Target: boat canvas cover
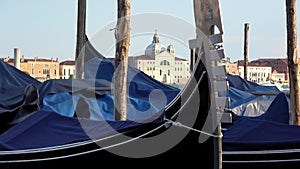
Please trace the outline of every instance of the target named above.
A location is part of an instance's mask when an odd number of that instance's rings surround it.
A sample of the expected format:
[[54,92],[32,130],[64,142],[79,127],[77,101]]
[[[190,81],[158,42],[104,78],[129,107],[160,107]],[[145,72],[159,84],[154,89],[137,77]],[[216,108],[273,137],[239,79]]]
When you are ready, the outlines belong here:
[[[279,92],[274,98],[266,111],[262,114],[254,116],[255,115],[250,116],[239,114],[239,115],[233,112],[233,123],[225,126],[223,129],[223,151],[246,151],[269,150],[296,149],[300,149],[300,126],[290,125],[289,99],[283,92]],[[248,88],[243,85],[245,88],[241,87],[241,85],[238,85],[236,89],[234,85],[231,85],[232,89],[229,89],[234,91],[229,92],[231,99],[235,100],[239,100],[242,105],[242,97],[250,99],[243,100],[247,103],[254,97],[261,97],[259,96],[255,96],[248,92],[251,87]],[[261,91],[271,91],[276,92],[273,87],[267,86],[260,86],[254,83],[254,87],[252,87],[251,91],[255,91],[254,88],[262,89],[263,87],[268,89]],[[230,84],[240,84],[235,81],[237,78],[229,78],[234,76],[230,75],[228,79]],[[245,81],[241,83],[249,84],[249,82],[242,79],[237,80]]]
[[[1,131],[0,136],[0,150],[19,150],[50,147],[57,146],[93,139],[98,139],[118,133],[134,127],[140,126],[146,123],[159,123],[163,121],[164,115],[164,107],[159,102],[167,104],[181,91],[177,88],[167,85],[153,79],[135,68],[129,66],[128,73],[128,109],[126,121],[117,121],[113,120],[114,109],[112,92],[114,64],[110,60],[103,58],[95,58],[85,64],[85,79],[51,79],[44,82],[40,82],[19,70],[0,60],[0,73],[1,71],[0,88],[0,127]],[[38,93],[38,108],[34,111],[28,111],[35,102],[24,104],[24,92],[29,86],[35,86]],[[87,110],[90,115],[89,118],[77,117],[75,111],[79,100],[83,100],[87,105]],[[17,123],[12,123],[12,121],[20,121]]]

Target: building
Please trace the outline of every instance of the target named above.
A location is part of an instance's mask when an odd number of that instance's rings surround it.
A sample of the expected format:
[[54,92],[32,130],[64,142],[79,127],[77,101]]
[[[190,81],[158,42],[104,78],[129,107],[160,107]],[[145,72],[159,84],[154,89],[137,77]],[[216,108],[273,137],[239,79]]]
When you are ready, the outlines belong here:
[[[268,66],[253,64],[255,63],[250,62],[248,65],[247,70],[247,80],[257,83],[262,83],[267,82],[271,80],[272,72],[272,67]],[[240,77],[244,78],[244,62],[242,61],[238,61],[238,65],[239,75]]]
[[288,62],[287,58],[272,58],[270,59],[260,59],[252,61],[251,60],[251,64],[266,66],[268,66],[272,68],[272,75],[271,80],[276,81],[289,81],[288,66]]
[[129,65],[137,68],[153,78],[161,82],[169,84],[186,84],[190,76],[190,71],[189,67],[190,62],[188,60],[176,57],[175,52],[175,48],[171,43],[167,48],[160,42],[160,38],[157,32],[155,32],[152,42],[145,50],[145,54],[140,56],[129,57]]
[[226,70],[226,74],[227,73],[234,75],[239,75],[239,72],[237,63],[232,63],[230,62],[230,58],[225,58],[227,59],[221,59],[223,60],[219,61],[218,65],[220,66],[224,66]]
[[[288,59],[286,58],[267,58],[263,59],[259,59],[249,62],[249,66],[254,66],[267,67],[271,67],[271,73],[270,80],[274,81],[275,82],[289,82],[289,78],[288,63]],[[300,71],[299,69],[298,76],[300,75]],[[242,63],[244,62],[242,61],[238,61]],[[300,59],[298,61],[300,64]],[[242,65],[241,63],[240,65]]]
[[59,65],[59,74],[61,79],[66,79],[75,78],[75,60],[68,60],[61,62]]
[[49,59],[47,59],[35,57],[32,59],[28,59],[23,56],[22,56],[20,60],[20,62],[15,61],[15,59],[11,58],[2,58],[2,60],[13,66],[15,66],[16,63],[19,63],[16,65],[20,66],[20,70],[26,73],[40,81],[44,81],[50,79],[58,79],[60,78],[59,73],[59,65],[58,58],[54,59],[53,58]]

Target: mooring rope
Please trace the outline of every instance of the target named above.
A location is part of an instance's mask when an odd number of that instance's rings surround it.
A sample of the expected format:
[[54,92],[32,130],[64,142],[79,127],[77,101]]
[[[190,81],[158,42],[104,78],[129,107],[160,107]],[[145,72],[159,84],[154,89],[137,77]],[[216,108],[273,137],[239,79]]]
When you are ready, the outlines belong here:
[[167,119],[165,117],[166,122],[167,120],[166,124],[167,126],[174,125],[172,126],[182,127],[187,129],[193,131],[203,134],[204,134],[211,137],[218,138],[222,138],[223,136],[221,132],[220,135],[217,135],[213,134],[203,131],[187,126],[179,122],[171,121],[173,120]]

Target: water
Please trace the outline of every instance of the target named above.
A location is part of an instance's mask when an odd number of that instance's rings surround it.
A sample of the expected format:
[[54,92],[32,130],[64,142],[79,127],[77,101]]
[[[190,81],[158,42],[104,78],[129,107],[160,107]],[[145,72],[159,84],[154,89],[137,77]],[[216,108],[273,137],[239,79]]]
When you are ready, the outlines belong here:
[[181,90],[185,87],[186,84],[171,84],[171,86],[175,87]]

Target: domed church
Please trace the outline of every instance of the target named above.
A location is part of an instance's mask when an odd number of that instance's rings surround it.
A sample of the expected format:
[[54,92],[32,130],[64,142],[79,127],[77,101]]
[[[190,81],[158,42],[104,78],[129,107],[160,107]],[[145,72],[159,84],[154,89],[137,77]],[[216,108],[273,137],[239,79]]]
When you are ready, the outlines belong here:
[[166,48],[160,41],[160,37],[156,30],[153,38],[152,43],[146,47],[145,51],[145,55],[133,57],[129,57],[129,64],[135,67],[157,80],[167,84],[185,84],[188,80],[190,76],[190,64],[188,60],[179,58],[175,56],[175,49],[172,43]]

